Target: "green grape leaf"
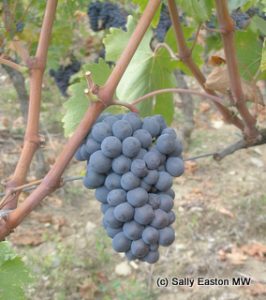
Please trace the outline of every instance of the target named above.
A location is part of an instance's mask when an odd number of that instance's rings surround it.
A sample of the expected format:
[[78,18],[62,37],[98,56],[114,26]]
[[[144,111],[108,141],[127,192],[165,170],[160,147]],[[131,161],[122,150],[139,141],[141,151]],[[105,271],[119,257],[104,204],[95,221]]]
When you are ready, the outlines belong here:
[[255,34],[250,30],[245,31],[236,31],[235,35],[235,39],[237,51],[237,55],[241,76],[247,80],[252,80],[258,69],[260,65],[262,46],[261,42]]
[[238,8],[238,7],[242,7],[242,6],[247,4],[247,3],[252,1],[249,0],[230,0],[228,1],[228,5],[229,11],[231,11]]
[[196,0],[180,0],[176,1],[177,5],[181,7],[184,12],[190,17],[192,17],[195,21],[200,22],[208,20],[211,14],[213,6],[213,1],[209,0],[202,1]]
[[266,39],[264,39],[263,47],[262,52],[262,56],[261,61],[260,68],[262,72],[266,71]]
[[259,16],[255,16],[251,19],[250,28],[253,29],[256,33],[257,31],[261,34],[265,36],[266,36],[266,21],[260,17]]
[[[175,86],[174,78],[172,72],[176,66],[176,62],[171,61],[169,54],[165,49],[159,49],[155,54],[150,47],[150,43],[152,36],[152,31],[148,30],[139,46],[117,88],[117,96],[121,101],[130,102],[139,97],[154,90],[164,88]],[[127,27],[127,32],[117,29],[111,30],[110,34],[105,38],[104,42],[106,50],[106,55],[108,60],[117,60],[128,41],[136,25],[135,21],[129,16]],[[172,120],[174,112],[173,101],[173,97],[170,93],[157,96],[156,98],[146,100],[139,105],[139,109],[142,116],[161,113],[169,124]]]
[[94,63],[88,64],[83,66],[81,71],[75,77],[74,83],[69,87],[70,97],[68,101],[63,105],[66,111],[63,120],[62,118],[65,135],[68,136],[72,133],[80,122],[89,106],[89,102],[95,99],[90,99],[85,95],[84,91],[87,87],[87,83],[84,75],[86,71],[90,71],[92,73],[92,77],[95,83],[99,85],[103,85],[110,74],[111,70],[108,64],[102,59],[100,59],[98,64]]
[[11,299],[22,300],[26,299],[24,291],[25,287],[32,281],[32,277],[25,265],[22,261],[20,257],[18,257],[8,242],[1,242],[0,245],[0,299]]
[[[149,1],[150,0],[133,0],[132,2],[137,5],[138,5],[141,13],[143,13],[143,12],[145,9]],[[158,23],[160,18],[160,14],[161,6],[162,5],[161,3],[152,21],[152,26],[156,27]]]

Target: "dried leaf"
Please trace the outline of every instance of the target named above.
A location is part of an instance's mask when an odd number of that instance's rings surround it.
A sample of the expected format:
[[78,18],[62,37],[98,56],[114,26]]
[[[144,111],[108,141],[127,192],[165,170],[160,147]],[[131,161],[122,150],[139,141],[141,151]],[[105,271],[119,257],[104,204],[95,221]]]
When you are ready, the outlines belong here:
[[[226,64],[221,66],[217,66],[213,68],[212,72],[208,75],[205,83],[205,87],[211,90],[213,90],[221,93],[225,95],[228,95],[230,90],[230,80],[228,74],[227,68]],[[250,101],[264,106],[263,98],[258,87],[254,84],[252,84],[242,79],[241,82],[242,87],[243,91],[246,101]]]
[[21,229],[12,234],[11,236],[11,240],[15,245],[26,246],[37,246],[44,242],[43,235],[43,230],[38,229],[33,231],[31,229],[26,230],[26,229],[21,230]]
[[264,259],[266,256],[266,245],[264,245],[260,243],[254,243],[246,245],[245,245],[241,247],[242,252],[250,256],[257,257],[261,259]]
[[198,167],[197,162],[193,161],[186,161],[185,164],[185,172],[188,173],[193,174],[197,171]]
[[219,208],[218,210],[220,213],[230,217],[231,218],[235,218],[234,214],[230,211],[227,209],[223,207]]
[[233,247],[230,252],[227,252],[222,249],[218,252],[219,258],[222,261],[227,261],[232,264],[235,265],[241,265],[247,260],[247,256],[242,253],[241,249],[234,247]]
[[79,286],[79,291],[81,298],[81,299],[86,300],[91,300],[95,299],[95,295],[98,290],[98,288],[96,284],[95,284],[91,278],[86,278],[83,283]]

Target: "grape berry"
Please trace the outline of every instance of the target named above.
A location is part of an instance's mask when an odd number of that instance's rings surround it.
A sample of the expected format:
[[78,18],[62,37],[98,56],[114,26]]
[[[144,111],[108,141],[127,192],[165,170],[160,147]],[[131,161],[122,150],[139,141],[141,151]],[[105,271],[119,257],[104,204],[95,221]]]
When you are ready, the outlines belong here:
[[95,189],[95,197],[101,204],[101,210],[104,214],[103,225],[108,236],[112,238],[112,244],[115,251],[124,253],[129,260],[138,259],[150,263],[156,263],[159,258],[159,246],[168,246],[172,244],[175,238],[175,233],[171,226],[176,218],[173,210],[175,193],[171,188],[174,177],[183,175],[184,169],[184,163],[181,155],[182,151],[182,146],[173,129],[168,128],[162,116],[145,117],[142,121],[137,114],[131,112],[121,116],[101,115],[84,141],[75,154],[76,160],[87,160],[87,172],[84,178],[84,186],[90,189]]

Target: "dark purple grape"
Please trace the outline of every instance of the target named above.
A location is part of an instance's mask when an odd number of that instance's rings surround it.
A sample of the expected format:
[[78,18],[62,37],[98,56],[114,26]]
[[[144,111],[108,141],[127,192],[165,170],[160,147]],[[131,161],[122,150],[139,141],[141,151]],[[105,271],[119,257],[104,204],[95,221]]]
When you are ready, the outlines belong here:
[[131,172],[126,172],[128,173],[123,174],[121,178],[121,184],[122,188],[126,190],[127,191],[131,190],[138,187],[140,184],[140,179]]
[[110,238],[114,238],[115,235],[122,231],[122,228],[113,228],[108,226],[104,229],[106,229],[107,234]]
[[145,154],[147,153],[147,150],[146,150],[142,148],[141,148],[139,152],[135,158],[136,159],[143,159]]
[[177,137],[175,130],[172,128],[168,127],[162,130],[162,135],[165,134],[171,135],[173,139],[176,139]]
[[154,118],[156,119],[160,126],[160,131],[161,133],[163,129],[167,128],[167,125],[163,117],[161,116],[163,115],[155,115]]
[[131,172],[138,177],[143,177],[147,175],[148,171],[144,160],[140,159],[135,159],[132,161],[131,168]]
[[104,184],[106,187],[106,188],[110,190],[117,189],[121,188],[121,183],[120,185],[121,177],[121,176],[117,174],[112,172],[112,173],[109,174],[106,178]]
[[112,241],[112,245],[114,250],[117,252],[126,252],[130,249],[131,245],[131,241],[127,238],[125,236],[123,232],[119,232],[119,233],[115,235]]
[[152,151],[148,151],[144,156],[143,160],[144,160],[147,166],[150,170],[154,170],[158,168],[161,163],[161,156],[159,152]]
[[122,143],[122,153],[126,156],[130,158],[132,158],[136,156],[139,152],[141,148],[141,145],[138,139],[133,137],[128,137],[124,139]]
[[173,189],[170,189],[166,191],[163,193],[168,194],[173,200],[175,197],[175,193]]
[[86,144],[86,150],[89,155],[93,154],[95,151],[96,153],[96,151],[101,149],[101,147],[100,143],[96,142],[95,140],[91,138],[87,138],[86,142],[85,146]]
[[158,251],[149,251],[149,253],[141,259],[141,260],[146,262],[152,264],[156,263],[159,259],[160,256]]
[[136,113],[130,112],[128,113],[123,116],[123,120],[125,120],[129,122],[133,130],[134,131],[141,128],[142,124],[142,122],[138,115]]
[[130,169],[131,163],[131,159],[128,158],[123,155],[118,156],[120,157],[115,158],[112,162],[112,167],[113,171],[117,173],[118,174],[123,174],[129,171]]
[[159,240],[159,244],[163,246],[169,246],[174,242],[175,238],[175,233],[173,228],[171,227],[166,227],[160,230],[159,231],[159,236],[160,234]]
[[91,155],[89,161],[89,167],[93,169],[95,172],[102,173],[106,173],[111,169],[111,165],[112,163],[111,159],[106,157],[102,152],[101,150],[98,150]]
[[102,203],[107,203],[107,197],[109,192],[110,192],[105,186],[101,186],[101,187],[96,188],[95,193],[95,198]]
[[118,120],[113,124],[112,129],[114,136],[115,136],[122,141],[126,138],[132,135],[133,131],[131,126],[129,122],[125,120]]
[[134,221],[129,221],[131,222],[126,222],[123,226],[123,231],[126,237],[130,239],[131,240],[136,240],[141,238],[143,230],[144,230],[144,226],[143,226],[138,223]]
[[128,191],[127,194],[127,201],[134,207],[138,207],[142,206],[148,202],[148,195],[147,191],[142,188],[139,187]]
[[174,205],[174,201],[173,200],[169,195],[162,193],[159,195],[160,201],[160,207],[158,207],[166,212],[170,212]]
[[158,209],[160,205],[160,198],[158,194],[153,193],[149,193],[148,204],[151,205],[152,208],[154,209]]
[[151,189],[151,185],[147,184],[143,179],[140,184],[140,187],[147,191],[148,193]]
[[157,229],[161,229],[167,226],[169,222],[168,214],[164,211],[160,209],[156,209],[155,211],[154,209],[154,217],[150,225]]
[[127,222],[133,219],[134,213],[134,209],[129,203],[125,202],[118,205],[114,208],[114,215],[117,220],[121,222]]
[[143,120],[142,130],[143,129],[144,129],[148,131],[151,135],[153,137],[157,137],[160,133],[160,125],[156,119],[155,117],[145,117]]
[[156,170],[150,170],[147,175],[147,177],[146,175],[143,179],[147,184],[152,185],[156,184],[157,180],[158,182],[159,176],[159,172]]
[[122,150],[122,144],[120,140],[117,137],[113,136],[109,136],[104,139],[101,144],[101,149],[104,155],[110,158],[115,158],[117,157],[121,154]]
[[138,239],[140,240],[136,240],[132,241],[131,246],[131,251],[134,256],[138,258],[141,258],[148,254],[149,250],[148,244],[147,246],[142,239]]
[[133,137],[137,138],[141,144],[142,147],[145,148],[149,148],[149,147],[152,143],[152,137],[151,135],[147,130],[143,129],[139,129],[134,132]]
[[112,133],[111,126],[108,124],[103,122],[99,122],[94,125],[91,132],[93,139],[100,143],[107,137],[112,135]]
[[125,254],[127,258],[129,261],[135,260],[138,258],[132,254],[131,250],[130,250],[125,253]]
[[169,157],[166,162],[166,169],[168,173],[172,176],[176,177],[181,176],[184,172],[184,163],[182,159],[178,157]]
[[101,206],[101,211],[104,215],[106,212],[110,207],[110,205],[108,204],[102,203]]
[[115,216],[114,213],[114,209],[113,207],[109,207],[105,213],[104,218],[105,223],[110,227],[115,228],[119,228],[123,225],[122,224]]
[[155,186],[159,191],[166,191],[170,189],[172,185],[173,181],[173,180],[172,176],[168,174],[168,173],[164,171],[160,171],[159,173],[159,177],[157,182]]
[[111,116],[107,116],[103,121],[103,122],[107,123],[112,127],[113,124],[117,121],[118,121],[118,118],[114,116],[110,115]]
[[126,192],[122,189],[112,189],[114,190],[110,191],[107,197],[107,201],[110,205],[115,206],[122,203],[126,201]]
[[163,154],[169,154],[173,152],[174,152],[176,146],[175,139],[173,139],[173,136],[169,134],[163,134],[159,136],[156,142],[156,148]]
[[172,211],[171,210],[168,214],[169,221],[168,226],[174,223],[176,219],[176,216],[174,212]]
[[85,177],[83,179],[83,183],[85,187],[89,189],[93,189],[99,187],[104,183],[105,177],[104,175],[98,173],[93,171],[94,170],[89,169],[88,170]]
[[147,226],[142,233],[142,237],[143,241],[147,244],[157,244],[159,240],[159,231],[153,227],[149,226]]
[[135,208],[134,220],[140,224],[145,225],[151,223],[154,217],[154,212],[151,206],[147,204],[144,205],[140,207]]

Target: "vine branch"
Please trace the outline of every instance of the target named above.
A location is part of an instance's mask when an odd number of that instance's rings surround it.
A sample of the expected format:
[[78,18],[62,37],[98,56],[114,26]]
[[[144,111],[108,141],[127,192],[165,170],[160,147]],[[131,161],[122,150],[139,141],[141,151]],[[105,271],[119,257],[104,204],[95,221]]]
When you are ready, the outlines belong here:
[[216,0],[217,16],[220,27],[224,48],[225,55],[226,59],[229,78],[231,90],[235,101],[235,105],[237,108],[244,122],[245,126],[244,133],[247,140],[251,143],[258,138],[259,134],[258,130],[256,128],[256,120],[250,113],[246,105],[245,98],[241,84],[241,80],[237,61],[235,44],[234,37],[234,25],[233,21],[230,16],[226,0]]
[[[204,75],[199,68],[195,63],[192,58],[191,53],[191,49],[188,48],[184,35],[181,24],[177,7],[174,0],[168,0],[168,5],[171,18],[172,22],[179,51],[179,57],[183,62],[190,70],[198,82],[201,86],[207,93],[216,96],[215,92],[210,90],[205,87],[205,82],[206,80]],[[222,115],[226,123],[230,123],[242,130],[244,129],[244,125],[242,121],[227,108],[223,105],[217,102],[215,105]]]
[[[41,99],[42,82],[47,58],[48,49],[52,31],[53,22],[54,22],[57,3],[57,0],[48,0],[47,2],[41,30],[38,44],[35,57],[29,61],[30,71],[30,90],[29,101],[28,118],[22,151],[13,175],[6,185],[6,193],[8,194],[9,190],[24,183],[33,157],[39,146],[40,141],[39,134],[39,122]],[[17,201],[19,193],[17,193],[16,197],[11,197],[13,198],[5,208],[15,208],[17,205]]]
[[22,66],[9,60],[2,57],[0,57],[0,64],[2,64],[6,65],[19,72],[23,72],[25,69],[26,68]]
[[[10,212],[5,218],[0,220],[0,240],[6,237],[14,228],[20,224],[23,220],[44,198],[55,190],[60,186],[60,179],[63,173],[73,156],[78,147],[84,139],[97,118],[107,105],[112,105],[114,92],[134,54],[160,4],[161,0],[150,0],[137,26],[116,65],[104,86],[99,88],[97,95],[100,100],[91,104],[77,128],[64,147],[53,166],[36,189],[15,209]],[[44,19],[44,25],[50,25],[47,35],[51,34],[52,25],[56,4],[55,0],[48,0],[47,7],[51,8],[52,12],[45,14],[50,21]],[[45,68],[45,59],[40,59],[40,55],[45,58],[47,54],[48,44],[43,48],[38,47],[36,56],[40,67]],[[34,73],[38,80],[32,87],[41,85],[41,81],[43,72]],[[17,181],[9,188],[23,184],[24,178],[20,173],[21,184]],[[26,175],[29,165],[24,163],[22,170],[23,175]],[[48,43],[49,37],[40,36],[40,42]],[[30,95],[40,97],[40,91],[35,91]],[[37,118],[30,120],[36,125]],[[30,144],[35,144],[33,139]],[[25,145],[23,150],[25,154]],[[7,209],[13,207],[4,207]],[[28,154],[25,158],[29,158]],[[37,115],[40,115],[38,110]],[[26,137],[31,136],[26,134]],[[32,150],[31,154],[35,153]],[[15,205],[13,200],[12,205]]]

